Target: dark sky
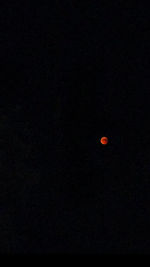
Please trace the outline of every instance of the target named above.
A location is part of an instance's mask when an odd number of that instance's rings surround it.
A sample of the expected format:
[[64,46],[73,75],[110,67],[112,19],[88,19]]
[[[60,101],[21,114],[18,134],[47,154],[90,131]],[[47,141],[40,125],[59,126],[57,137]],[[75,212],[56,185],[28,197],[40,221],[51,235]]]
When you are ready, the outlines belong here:
[[[3,66],[1,91],[0,124],[1,159],[0,206],[1,219],[0,224],[0,252],[18,253],[25,252],[48,253],[57,252],[115,253],[148,252],[150,248],[149,233],[150,214],[149,210],[150,200],[149,190],[150,186],[149,175],[150,171],[149,154],[150,141],[149,120],[150,111],[149,106],[149,22],[147,18],[147,9],[137,4],[129,6],[121,0],[106,6],[102,1],[98,5],[95,1],[85,4],[74,4],[72,0],[61,3],[55,0],[55,4],[38,6],[24,4],[1,7],[1,13],[3,28],[1,35],[2,39],[1,52],[1,62]],[[107,146],[100,145],[99,140],[102,136],[106,136],[110,139]]]

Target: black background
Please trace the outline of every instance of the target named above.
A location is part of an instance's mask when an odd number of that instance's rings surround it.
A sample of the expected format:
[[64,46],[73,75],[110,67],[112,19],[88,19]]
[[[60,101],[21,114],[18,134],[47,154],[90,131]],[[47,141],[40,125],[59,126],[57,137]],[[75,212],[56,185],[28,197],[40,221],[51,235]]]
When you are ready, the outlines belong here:
[[[39,6],[23,4],[1,7],[2,28],[1,41],[2,85],[0,91],[1,96],[0,125],[1,158],[0,191],[0,251],[12,253],[45,252],[115,253],[142,252],[149,252],[150,247],[149,234],[150,213],[149,180],[150,167],[149,162],[149,55],[149,32],[148,9],[137,4],[130,7],[122,1],[116,1],[110,5],[94,1],[84,4],[67,1],[62,3],[56,1],[52,4]],[[98,140],[103,136],[107,136],[109,140],[108,146],[102,146]]]

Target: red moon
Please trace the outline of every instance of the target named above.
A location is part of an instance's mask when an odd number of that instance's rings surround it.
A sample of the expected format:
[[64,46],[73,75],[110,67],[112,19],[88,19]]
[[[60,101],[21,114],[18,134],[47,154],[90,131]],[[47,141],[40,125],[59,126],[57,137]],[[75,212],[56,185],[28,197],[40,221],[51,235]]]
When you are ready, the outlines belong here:
[[102,137],[100,141],[102,143],[100,144],[106,145],[108,142],[108,138],[106,137]]

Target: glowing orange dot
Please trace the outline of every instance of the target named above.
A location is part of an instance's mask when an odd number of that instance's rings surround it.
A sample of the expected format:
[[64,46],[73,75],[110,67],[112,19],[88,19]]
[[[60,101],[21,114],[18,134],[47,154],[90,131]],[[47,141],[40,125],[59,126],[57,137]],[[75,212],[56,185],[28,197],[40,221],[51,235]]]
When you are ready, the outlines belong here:
[[102,143],[100,144],[106,145],[108,142],[108,138],[106,137],[102,137],[100,141]]

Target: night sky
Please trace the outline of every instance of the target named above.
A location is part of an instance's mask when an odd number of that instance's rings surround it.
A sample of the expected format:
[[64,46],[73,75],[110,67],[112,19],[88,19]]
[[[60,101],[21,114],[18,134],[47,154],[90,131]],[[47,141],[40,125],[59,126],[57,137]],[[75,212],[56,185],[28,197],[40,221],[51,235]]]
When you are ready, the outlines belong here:
[[[130,253],[150,253],[150,140],[149,119],[150,115],[149,88],[149,36],[150,30],[147,9],[137,4],[128,6],[125,1],[118,1],[106,5],[105,1],[95,1],[83,3],[73,3],[73,1],[54,1],[53,4],[37,6],[24,3],[2,6],[0,13],[2,24],[0,57],[3,69],[1,77],[0,102],[0,252],[13,253]],[[105,146],[99,142],[102,136],[108,137],[109,143]]]

